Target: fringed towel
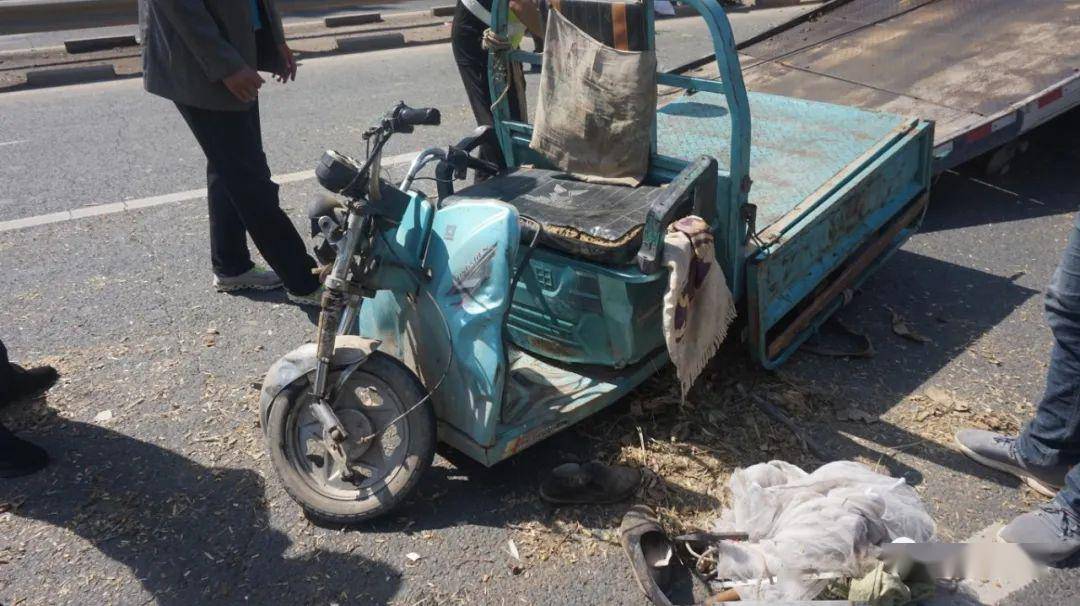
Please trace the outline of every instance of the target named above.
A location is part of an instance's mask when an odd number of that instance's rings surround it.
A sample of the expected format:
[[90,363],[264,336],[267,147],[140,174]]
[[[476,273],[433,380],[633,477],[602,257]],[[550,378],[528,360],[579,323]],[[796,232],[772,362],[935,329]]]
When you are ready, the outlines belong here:
[[729,327],[736,315],[734,302],[722,270],[716,261],[713,237],[706,222],[697,216],[687,216],[670,225],[664,242],[663,263],[669,270],[669,286],[664,298],[663,323],[665,338],[671,360],[675,367],[684,397],[725,338]]

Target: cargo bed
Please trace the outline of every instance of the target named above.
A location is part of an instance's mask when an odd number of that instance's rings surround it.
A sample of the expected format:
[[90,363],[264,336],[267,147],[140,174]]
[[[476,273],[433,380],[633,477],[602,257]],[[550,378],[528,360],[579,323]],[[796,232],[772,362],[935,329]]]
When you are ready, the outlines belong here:
[[[992,149],[1080,104],[1080,0],[836,0],[816,18],[740,47],[740,61],[748,90],[917,117],[935,121],[934,171],[942,171]],[[685,73],[702,78],[715,74],[715,62]]]
[[[751,91],[747,95],[751,117],[750,177],[746,216],[749,238],[744,248],[745,284],[735,288],[744,292],[751,352],[768,368],[780,364],[842,302],[845,292],[855,287],[918,227],[930,178],[930,139],[934,130],[929,122],[886,113]],[[665,156],[690,158],[707,153],[719,158],[730,157],[731,121],[723,118],[730,113],[723,95],[701,91],[666,101],[658,112],[658,152]]]

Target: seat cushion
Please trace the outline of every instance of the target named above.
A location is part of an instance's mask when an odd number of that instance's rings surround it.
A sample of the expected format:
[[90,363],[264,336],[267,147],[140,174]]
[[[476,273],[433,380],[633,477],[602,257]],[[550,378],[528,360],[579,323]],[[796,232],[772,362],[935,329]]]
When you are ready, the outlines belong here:
[[613,265],[624,265],[633,261],[641,245],[643,228],[649,208],[662,188],[646,185],[631,187],[578,181],[563,172],[534,168],[520,168],[462,190],[445,200],[445,206],[464,199],[495,199],[515,206],[522,218],[523,244],[530,244],[535,231],[533,221],[543,227],[537,244],[595,262]]

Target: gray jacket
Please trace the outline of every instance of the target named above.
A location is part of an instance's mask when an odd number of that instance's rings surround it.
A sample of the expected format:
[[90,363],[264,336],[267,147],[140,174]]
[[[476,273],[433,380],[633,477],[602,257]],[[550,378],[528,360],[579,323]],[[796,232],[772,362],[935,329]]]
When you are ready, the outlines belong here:
[[273,0],[261,0],[263,28],[257,32],[252,27],[251,4],[249,0],[139,0],[145,19],[143,33],[143,71],[144,85],[147,91],[182,104],[210,110],[238,111],[248,109],[251,105],[238,101],[222,83],[223,79],[247,65],[262,71],[277,72],[284,63],[278,46],[285,41],[281,19]]

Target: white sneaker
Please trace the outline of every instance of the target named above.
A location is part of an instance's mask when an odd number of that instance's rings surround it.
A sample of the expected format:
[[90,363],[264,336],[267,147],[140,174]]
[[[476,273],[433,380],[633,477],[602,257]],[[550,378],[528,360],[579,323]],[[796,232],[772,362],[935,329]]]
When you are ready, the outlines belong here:
[[324,286],[319,286],[316,290],[311,293],[304,295],[299,295],[291,292],[287,292],[287,296],[290,301],[298,305],[302,306],[321,307],[321,301],[324,290]]
[[283,282],[273,270],[256,264],[248,271],[237,276],[225,277],[214,275],[213,286],[220,292],[229,292],[241,290],[273,290],[282,287]]

